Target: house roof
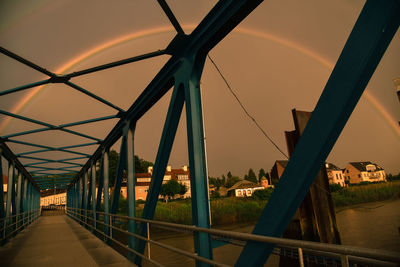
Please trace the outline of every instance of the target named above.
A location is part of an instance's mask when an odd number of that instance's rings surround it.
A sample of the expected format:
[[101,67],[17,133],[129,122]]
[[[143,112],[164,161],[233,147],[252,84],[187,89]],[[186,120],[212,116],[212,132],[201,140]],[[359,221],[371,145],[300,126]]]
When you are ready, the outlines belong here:
[[236,189],[243,189],[250,188],[259,187],[261,186],[257,184],[246,180],[242,180],[236,183],[231,187],[228,190],[228,191]]
[[7,176],[3,174],[2,176],[3,184],[7,184],[8,182],[8,177]]
[[367,165],[373,165],[375,166],[377,171],[382,170],[383,170],[383,168],[376,164],[369,161],[365,161],[367,162],[349,162],[349,164],[350,164],[360,171],[367,171],[366,168]]
[[327,170],[335,170],[340,171],[341,169],[335,165],[331,163],[326,163],[326,165],[325,165]]

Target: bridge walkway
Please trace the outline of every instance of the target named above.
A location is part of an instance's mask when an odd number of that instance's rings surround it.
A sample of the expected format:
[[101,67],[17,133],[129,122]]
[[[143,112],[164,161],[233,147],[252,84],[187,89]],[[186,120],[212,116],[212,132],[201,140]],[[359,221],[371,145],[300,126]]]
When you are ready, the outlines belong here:
[[55,266],[59,267],[66,266],[105,266],[109,267],[136,266],[110,247],[105,244],[90,232],[76,222],[64,215],[57,216],[42,216],[12,239],[7,244],[0,248],[0,252],[1,266],[29,266],[34,267]]

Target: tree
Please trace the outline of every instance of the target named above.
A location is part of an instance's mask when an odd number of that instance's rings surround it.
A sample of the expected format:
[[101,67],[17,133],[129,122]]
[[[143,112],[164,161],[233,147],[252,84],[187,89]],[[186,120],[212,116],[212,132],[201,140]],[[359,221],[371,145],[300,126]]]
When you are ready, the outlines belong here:
[[231,178],[228,178],[227,182],[226,183],[226,187],[229,188],[233,186],[233,185],[239,181],[240,181],[240,178],[236,176],[231,176]]
[[169,180],[168,182],[162,185],[160,193],[166,200],[167,201],[169,200],[167,199],[175,196],[175,195],[180,193],[181,187],[181,186],[177,181],[173,180]]
[[183,196],[184,195],[185,195],[188,190],[188,188],[185,184],[181,183],[180,184],[180,189],[179,193],[181,196],[182,198]]
[[232,175],[230,171],[228,171],[227,176],[228,179],[233,177],[232,176]]
[[[119,158],[119,154],[116,150],[111,150],[109,153],[109,183],[110,187],[114,186],[117,174],[117,170]],[[135,173],[140,173],[147,172],[148,167],[154,165],[153,163],[142,159],[135,155]],[[99,173],[97,170],[97,177],[99,177]],[[99,162],[98,162],[98,168],[99,166]]]
[[258,179],[260,182],[262,177],[266,177],[266,173],[264,169],[262,167],[259,171],[258,175]]
[[248,172],[248,174],[245,178],[245,180],[246,180],[256,183],[258,182],[258,180],[255,173],[251,167]]

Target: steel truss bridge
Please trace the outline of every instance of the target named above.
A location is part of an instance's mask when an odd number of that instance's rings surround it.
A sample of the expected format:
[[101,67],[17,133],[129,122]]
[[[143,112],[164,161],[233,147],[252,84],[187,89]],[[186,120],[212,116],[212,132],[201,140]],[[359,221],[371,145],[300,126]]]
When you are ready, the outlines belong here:
[[[200,81],[207,54],[263,1],[259,0],[220,0],[189,35],[185,33],[165,0],[157,0],[176,31],[176,35],[165,49],[62,75],[56,74],[14,53],[6,48],[0,47],[1,53],[49,77],[50,78],[0,92],[0,96],[11,94],[45,84],[62,83],[114,109],[114,115],[66,124],[55,125],[2,110],[0,114],[39,125],[43,128],[2,136],[0,141],[1,159],[8,161],[8,180],[6,201],[0,193],[0,219],[3,243],[37,218],[41,191],[55,186],[67,189],[67,212],[70,216],[83,222],[87,226],[96,227],[102,212],[104,235],[108,238],[116,215],[123,174],[127,175],[129,249],[134,252],[130,258],[140,266],[147,241],[147,223],[152,220],[183,107],[186,111],[188,150],[191,181],[192,209],[195,260],[198,265],[214,264],[211,234],[215,234],[210,227],[206,155],[205,150]],[[254,229],[251,237],[247,237],[244,247],[236,263],[237,266],[260,266],[267,260],[277,243],[276,238],[282,235],[339,136],[399,26],[400,20],[400,2],[396,0],[367,0],[322,93],[309,122],[284,172],[280,181]],[[124,110],[71,81],[75,77],[155,57],[169,54],[169,59],[128,110]],[[148,194],[141,219],[136,217],[135,210],[134,144],[136,124],[170,89],[172,94],[156,158]],[[60,147],[17,141],[15,137],[48,131],[60,131],[90,139],[89,143]],[[118,117],[118,122],[103,140],[69,129],[73,126],[86,124]],[[109,150],[118,139],[122,139],[112,202],[109,207]],[[76,154],[76,158],[66,158],[59,160],[30,156],[34,153],[56,151]],[[36,147],[41,149],[17,154],[9,149],[7,142]],[[97,145],[96,151],[91,155],[75,151],[74,148]],[[83,167],[71,161],[82,158],[88,159]],[[65,166],[56,168],[44,167],[49,163],[60,163]],[[37,160],[37,162],[23,165],[20,158]],[[65,173],[50,181],[48,177],[61,171]],[[100,177],[96,182],[96,164],[100,164]],[[82,168],[78,173],[70,170],[78,165]],[[104,199],[104,211],[100,210],[102,195]],[[35,167],[34,171],[26,170]],[[341,251],[344,256],[347,251]],[[391,257],[395,261],[400,259]]]

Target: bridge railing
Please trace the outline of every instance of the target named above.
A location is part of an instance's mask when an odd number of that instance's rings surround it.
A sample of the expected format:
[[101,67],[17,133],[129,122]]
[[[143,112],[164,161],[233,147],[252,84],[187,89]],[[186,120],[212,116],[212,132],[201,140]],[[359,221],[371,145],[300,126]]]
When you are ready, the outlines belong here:
[[[166,229],[177,232],[201,232],[210,234],[214,240],[222,241],[226,243],[242,246],[247,242],[267,243],[275,245],[274,254],[281,255],[298,259],[300,266],[304,266],[304,262],[312,262],[322,264],[328,266],[349,266],[353,264],[365,264],[369,266],[397,266],[400,261],[400,254],[395,252],[375,249],[362,248],[350,246],[330,244],[315,242],[272,237],[236,232],[214,229],[204,228],[188,225],[157,221],[112,214],[97,211],[95,217],[91,210],[67,207],[66,214],[94,233],[103,238],[107,243],[113,242],[125,250],[136,255],[149,262],[158,266],[164,266],[160,263],[151,258],[151,245],[155,245],[190,258],[215,266],[229,266],[225,264],[199,256],[195,253],[183,250],[151,239],[150,234],[150,226]],[[147,255],[139,253],[122,242],[116,239],[116,235],[143,240],[147,243]],[[122,221],[135,221],[138,227],[145,227],[147,235],[143,236],[124,230]]]
[[5,244],[9,238],[15,236],[18,232],[22,230],[36,220],[40,215],[40,209],[36,209],[36,210],[29,211],[15,215],[13,215],[8,218],[1,218],[0,221],[0,225],[1,245]]

